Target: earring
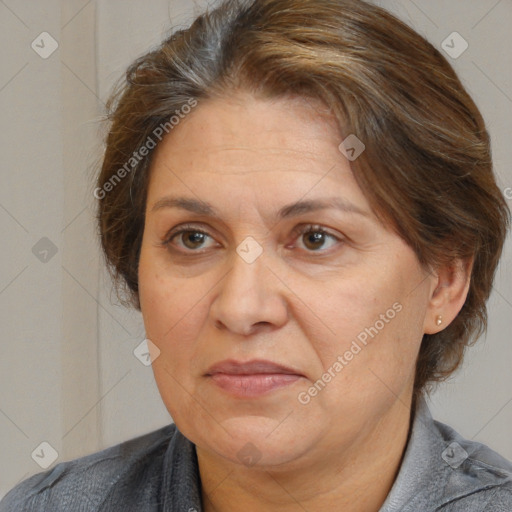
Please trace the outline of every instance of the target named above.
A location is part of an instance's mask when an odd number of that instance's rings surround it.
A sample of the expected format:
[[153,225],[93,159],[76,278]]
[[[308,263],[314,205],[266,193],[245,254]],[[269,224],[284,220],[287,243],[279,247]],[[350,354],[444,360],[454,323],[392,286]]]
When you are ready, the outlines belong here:
[[437,315],[436,322],[436,323],[438,326],[442,324],[442,317],[440,314],[438,317]]

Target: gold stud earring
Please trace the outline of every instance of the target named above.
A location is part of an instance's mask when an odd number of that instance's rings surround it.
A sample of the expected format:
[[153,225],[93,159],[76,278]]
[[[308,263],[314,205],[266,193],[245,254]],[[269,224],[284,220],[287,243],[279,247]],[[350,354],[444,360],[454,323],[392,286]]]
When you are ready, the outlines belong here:
[[440,314],[438,317],[437,315],[436,322],[437,326],[441,325],[442,323],[442,317]]

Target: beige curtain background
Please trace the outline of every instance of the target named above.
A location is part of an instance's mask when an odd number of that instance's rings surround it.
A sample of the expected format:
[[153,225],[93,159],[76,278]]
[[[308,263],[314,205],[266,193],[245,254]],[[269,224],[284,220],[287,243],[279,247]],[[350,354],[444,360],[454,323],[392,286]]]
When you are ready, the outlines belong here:
[[[0,273],[0,309],[2,317],[2,353],[0,359],[0,497],[21,479],[66,459],[80,456],[154,429],[171,421],[162,405],[151,372],[132,353],[145,337],[140,315],[116,305],[95,238],[93,179],[101,153],[103,104],[112,85],[131,61],[166,36],[170,26],[183,25],[208,2],[180,0],[40,0],[0,0],[0,78],[2,186],[0,190],[0,225],[2,229],[2,263]],[[485,116],[493,141],[493,149],[498,179],[512,206],[512,151],[509,138],[512,131],[512,76],[511,47],[512,3],[507,0],[381,0],[377,3],[397,13],[439,48],[447,37],[456,31],[469,43],[466,51],[452,62]],[[512,250],[509,243],[497,276],[496,286],[490,301],[490,330],[468,354],[464,369],[433,396],[432,409],[436,418],[453,426],[465,436],[484,442],[512,460],[512,345],[510,337],[512,312]]]

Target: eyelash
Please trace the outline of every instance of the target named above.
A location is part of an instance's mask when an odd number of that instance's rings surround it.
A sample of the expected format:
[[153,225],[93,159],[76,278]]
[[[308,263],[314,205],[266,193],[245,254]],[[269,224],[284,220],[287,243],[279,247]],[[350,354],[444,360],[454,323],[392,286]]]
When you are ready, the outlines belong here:
[[[306,225],[300,225],[295,228],[292,233],[294,240],[307,233],[320,233],[340,243],[344,241],[343,240],[329,232],[319,225],[308,224]],[[185,233],[199,233],[207,236],[213,238],[208,232],[193,225],[182,225],[178,230],[174,230],[170,232],[162,243],[163,246],[169,249],[172,244],[172,241],[177,237]],[[181,248],[179,251],[190,254],[194,253],[201,254],[205,252],[205,250],[201,251],[200,249],[197,250],[185,248],[186,249]],[[326,251],[306,250],[310,253],[321,253]]]

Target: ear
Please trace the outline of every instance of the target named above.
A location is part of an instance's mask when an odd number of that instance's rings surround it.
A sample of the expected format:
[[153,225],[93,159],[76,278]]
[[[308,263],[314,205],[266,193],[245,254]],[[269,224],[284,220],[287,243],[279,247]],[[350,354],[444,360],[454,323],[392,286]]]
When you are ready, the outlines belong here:
[[457,259],[449,264],[440,266],[434,273],[435,277],[430,294],[430,298],[424,321],[424,334],[434,334],[443,330],[453,321],[463,306],[467,296],[469,288],[473,263],[473,258],[465,260]]

